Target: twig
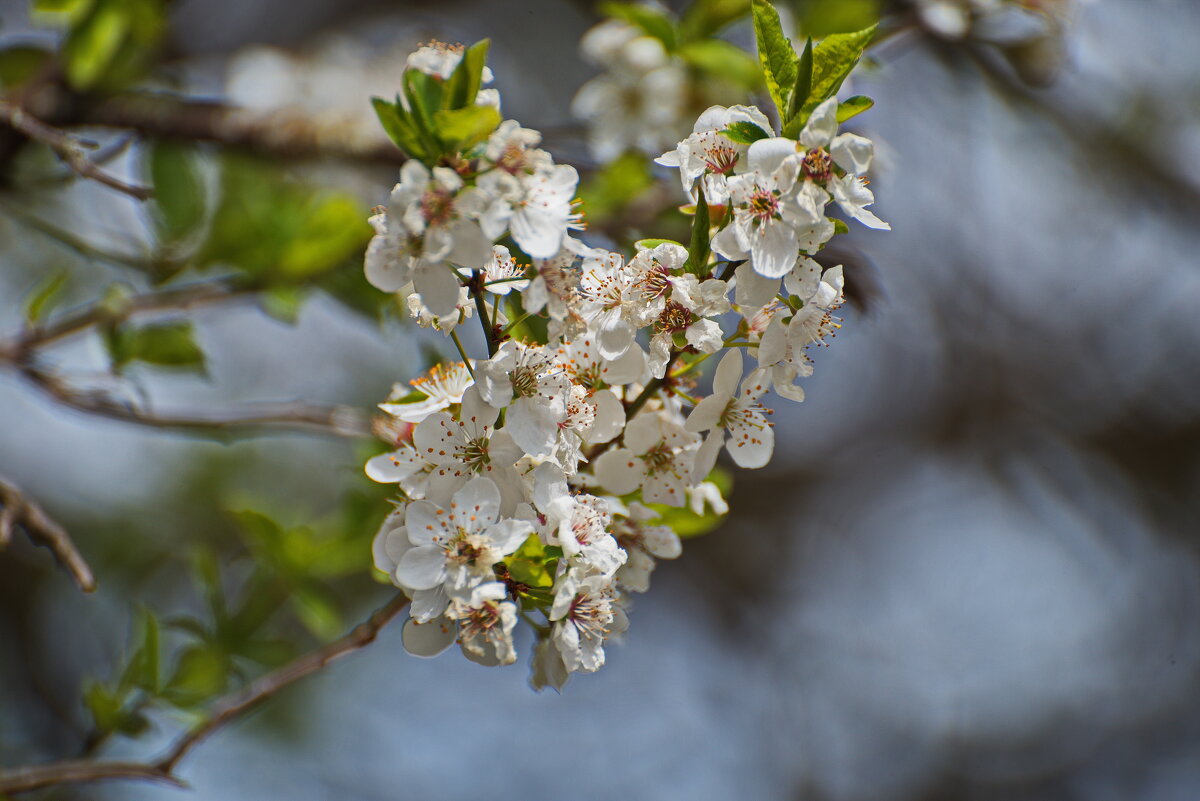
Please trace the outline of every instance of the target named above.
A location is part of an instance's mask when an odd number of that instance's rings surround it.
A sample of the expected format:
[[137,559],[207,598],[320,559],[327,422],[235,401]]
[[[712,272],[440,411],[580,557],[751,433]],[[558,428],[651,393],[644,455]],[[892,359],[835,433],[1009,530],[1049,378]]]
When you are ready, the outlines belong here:
[[160,413],[120,401],[107,394],[81,390],[72,386],[59,376],[33,364],[23,364],[19,370],[35,386],[62,404],[86,413],[148,427],[209,436],[235,436],[256,434],[258,429],[285,429],[314,432],[349,438],[367,438],[373,436],[369,418],[360,408],[344,405],[321,406],[299,402],[248,404],[226,408],[216,413],[184,412]]
[[30,139],[44,144],[53,150],[78,175],[98,182],[141,201],[147,200],[153,196],[153,191],[148,187],[125,182],[106,172],[89,159],[78,140],[59,129],[51,126],[34,117],[22,108],[7,101],[0,100],[0,120]]
[[61,566],[70,573],[82,591],[93,592],[96,584],[92,571],[75,546],[69,534],[58,522],[53,519],[36,503],[29,498],[16,486],[0,477],[0,504],[4,505],[0,513],[0,547],[6,545],[11,538],[14,527],[20,525],[31,540],[49,548]]
[[[258,679],[239,692],[219,701],[208,718],[179,739],[166,754],[154,763],[154,767],[169,774],[182,759],[197,745],[220,728],[297,681],[323,668],[330,663],[373,642],[380,631],[408,605],[409,599],[400,592],[395,597],[342,638],[302,657]],[[0,780],[0,792],[4,784]]]
[[173,774],[173,770],[192,749],[209,736],[297,681],[316,672],[336,660],[365,647],[375,640],[379,632],[407,606],[410,601],[402,594],[398,594],[342,638],[306,655],[256,680],[245,688],[218,701],[207,718],[180,737],[163,756],[151,763],[74,760],[18,768],[0,772],[0,795],[19,793],[52,786],[86,783],[114,779],[137,779],[166,782],[180,788],[187,786]]

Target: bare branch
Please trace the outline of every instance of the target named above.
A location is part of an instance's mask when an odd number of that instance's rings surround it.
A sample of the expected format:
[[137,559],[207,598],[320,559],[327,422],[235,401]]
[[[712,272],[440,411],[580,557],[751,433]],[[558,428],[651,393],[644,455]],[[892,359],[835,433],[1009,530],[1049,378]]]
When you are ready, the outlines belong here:
[[335,660],[366,647],[376,639],[379,632],[407,606],[410,601],[402,594],[398,594],[345,636],[259,678],[245,688],[218,701],[207,718],[180,737],[164,755],[153,763],[101,762],[74,760],[0,771],[0,795],[9,795],[52,786],[86,783],[115,779],[162,781],[182,788],[187,786],[173,775],[173,770],[191,750],[222,727],[234,721],[294,683],[320,670]]
[[92,571],[77,549],[66,530],[17,487],[4,479],[0,479],[0,504],[4,505],[0,513],[0,547],[4,547],[11,538],[14,525],[20,525],[32,541],[44,545],[50,549],[59,563],[71,574],[82,591],[91,592],[96,588],[96,584]]
[[78,140],[61,130],[39,120],[20,107],[7,101],[0,100],[0,120],[22,134],[51,148],[78,175],[98,182],[141,201],[146,200],[153,196],[153,191],[147,187],[125,182],[106,172],[89,159]]
[[230,407],[211,413],[189,411],[159,412],[140,407],[101,391],[82,390],[71,385],[60,376],[31,364],[24,364],[20,369],[22,374],[39,389],[62,404],[86,413],[148,427],[204,435],[245,436],[259,434],[261,429],[286,429],[326,434],[348,438],[366,438],[372,436],[370,419],[360,408],[344,405],[323,406],[299,402],[247,404]]
[[409,599],[400,592],[395,597],[342,638],[302,657],[256,680],[241,691],[222,700],[215,705],[209,717],[178,740],[170,750],[155,763],[155,767],[168,773],[198,744],[223,726],[272,697],[295,682],[323,668],[334,661],[367,646],[375,640],[380,630],[408,606]]

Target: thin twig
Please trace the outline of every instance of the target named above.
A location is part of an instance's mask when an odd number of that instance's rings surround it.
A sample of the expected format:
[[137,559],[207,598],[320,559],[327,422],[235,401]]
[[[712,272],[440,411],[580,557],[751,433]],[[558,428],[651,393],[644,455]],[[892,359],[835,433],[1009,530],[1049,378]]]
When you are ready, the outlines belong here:
[[78,140],[61,130],[46,124],[18,106],[7,101],[0,100],[0,120],[30,139],[48,146],[78,175],[98,182],[141,201],[147,200],[153,196],[153,191],[148,187],[129,183],[117,178],[99,167],[87,156]]
[[400,592],[386,604],[342,638],[302,657],[258,679],[239,692],[219,701],[207,719],[193,728],[176,742],[166,754],[154,763],[155,767],[169,774],[182,759],[197,745],[220,728],[278,693],[295,682],[323,668],[330,663],[373,642],[380,631],[408,605],[409,599]]
[[20,525],[32,541],[44,545],[50,549],[59,563],[70,573],[82,591],[91,592],[95,589],[96,583],[91,569],[76,547],[67,531],[35,502],[31,500],[15,485],[0,477],[0,504],[3,508],[0,512],[0,547],[4,547],[11,538],[14,527]]
[[174,769],[191,750],[222,727],[232,722],[297,681],[320,670],[335,660],[366,647],[376,639],[379,632],[407,606],[410,601],[402,594],[398,594],[342,638],[305,655],[266,675],[215,703],[209,716],[180,737],[163,756],[151,763],[74,760],[17,768],[0,772],[0,795],[9,795],[52,786],[86,783],[114,779],[136,779],[166,782],[181,788],[187,786],[173,774]]

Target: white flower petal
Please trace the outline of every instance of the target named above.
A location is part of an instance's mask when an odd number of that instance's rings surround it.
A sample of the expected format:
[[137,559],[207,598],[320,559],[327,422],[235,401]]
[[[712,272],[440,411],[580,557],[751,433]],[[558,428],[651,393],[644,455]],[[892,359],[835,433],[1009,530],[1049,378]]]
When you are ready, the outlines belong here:
[[411,618],[405,624],[402,631],[402,641],[406,651],[415,656],[428,658],[436,656],[446,650],[456,640],[456,632],[455,627],[445,620],[436,620],[423,624],[419,624]]

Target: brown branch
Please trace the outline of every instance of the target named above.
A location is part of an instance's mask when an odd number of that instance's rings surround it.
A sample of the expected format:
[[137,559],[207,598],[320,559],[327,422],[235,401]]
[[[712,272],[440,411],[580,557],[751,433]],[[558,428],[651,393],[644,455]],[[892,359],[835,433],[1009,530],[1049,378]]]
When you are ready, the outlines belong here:
[[74,387],[58,375],[31,364],[20,366],[21,373],[36,387],[60,403],[85,413],[153,428],[205,435],[245,436],[258,434],[260,429],[281,429],[314,432],[349,438],[365,438],[373,436],[369,418],[361,409],[346,405],[323,406],[299,402],[247,404],[229,407],[215,413],[203,413],[190,411],[156,412],[113,397],[108,393],[84,390]]
[[7,101],[0,100],[0,121],[32,140],[37,141],[49,147],[78,175],[98,182],[141,201],[147,200],[154,195],[149,187],[124,182],[102,169],[89,159],[78,140],[61,130],[51,126],[34,117],[19,106]]
[[0,512],[0,547],[4,547],[11,538],[14,527],[20,525],[32,541],[44,545],[50,549],[59,563],[71,574],[82,591],[91,592],[96,588],[96,584],[92,571],[75,546],[68,532],[36,503],[28,498],[18,487],[0,477],[0,504],[3,508]]
[[152,763],[108,762],[74,760],[0,771],[0,795],[13,794],[58,785],[87,783],[112,779],[136,779],[167,782],[181,788],[187,786],[173,775],[173,770],[192,749],[219,729],[237,719],[297,681],[318,671],[337,659],[364,648],[375,640],[379,632],[407,606],[410,601],[402,594],[398,594],[342,638],[305,655],[278,669],[259,678],[243,689],[218,701],[207,718],[180,737],[164,755]]
[[[379,632],[408,605],[409,599],[400,592],[395,597],[342,638],[302,657],[258,679],[239,692],[223,699],[215,705],[209,717],[180,738],[167,753],[154,763],[154,767],[169,774],[175,767],[195,746],[225,725],[278,693],[295,682],[323,668],[335,660],[361,649],[375,641]],[[0,780],[0,792],[4,786]]]

